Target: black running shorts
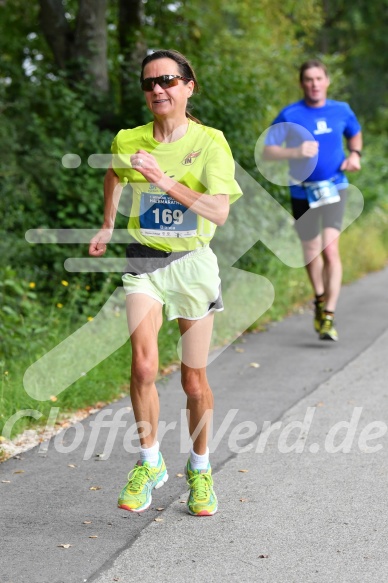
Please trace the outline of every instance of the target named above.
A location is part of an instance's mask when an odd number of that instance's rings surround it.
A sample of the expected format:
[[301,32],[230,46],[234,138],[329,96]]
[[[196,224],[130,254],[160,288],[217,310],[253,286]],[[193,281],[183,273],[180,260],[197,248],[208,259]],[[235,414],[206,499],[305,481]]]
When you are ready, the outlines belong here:
[[[317,208],[310,209],[307,199],[303,199],[291,198],[293,215],[295,220],[295,227],[301,240],[308,241],[313,239],[318,236],[322,229],[327,228],[334,228],[340,231],[341,230],[345,207],[347,192],[347,188],[339,191],[341,199],[339,202],[325,205]],[[304,214],[309,211],[307,215]]]

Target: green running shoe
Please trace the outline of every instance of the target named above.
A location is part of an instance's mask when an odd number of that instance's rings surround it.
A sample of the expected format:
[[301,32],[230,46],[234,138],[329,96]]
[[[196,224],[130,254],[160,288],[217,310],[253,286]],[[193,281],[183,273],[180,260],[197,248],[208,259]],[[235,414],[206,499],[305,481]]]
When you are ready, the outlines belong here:
[[200,516],[207,516],[214,515],[217,511],[218,505],[217,498],[213,489],[213,479],[211,473],[211,468],[209,463],[207,470],[192,470],[190,464],[190,460],[188,460],[185,470],[186,471],[187,481],[190,491],[189,497],[187,501],[188,510],[191,515]]
[[147,462],[138,461],[133,470],[128,475],[128,482],[121,492],[118,501],[118,507],[133,512],[142,512],[148,508],[152,501],[151,491],[160,487],[168,480],[168,476],[165,464],[161,454],[159,451],[159,461],[158,466],[153,467]]
[[315,300],[315,305],[314,324],[314,328],[317,333],[320,333],[321,325],[322,323],[324,306],[324,302]]
[[338,334],[334,327],[334,318],[327,315],[323,317],[321,326],[320,331],[319,338],[322,340],[327,340],[338,341]]

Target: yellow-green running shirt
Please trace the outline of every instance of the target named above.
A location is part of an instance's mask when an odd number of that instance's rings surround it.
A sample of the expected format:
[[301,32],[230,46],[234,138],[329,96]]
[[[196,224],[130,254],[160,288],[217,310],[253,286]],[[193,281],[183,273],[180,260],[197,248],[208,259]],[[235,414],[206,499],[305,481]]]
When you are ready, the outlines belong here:
[[231,204],[243,194],[234,177],[235,167],[230,148],[222,132],[213,128],[201,125],[189,120],[188,130],[182,138],[174,142],[168,143],[157,142],[153,136],[153,122],[133,129],[121,130],[116,136],[112,144],[113,161],[112,166],[121,183],[132,186],[132,202],[128,227],[130,235],[141,244],[165,251],[191,251],[207,245],[213,237],[216,227],[214,223],[196,214],[153,184],[148,183],[145,178],[130,166],[130,156],[140,149],[147,151],[155,157],[162,171],[169,177],[195,191],[208,195],[227,194]]

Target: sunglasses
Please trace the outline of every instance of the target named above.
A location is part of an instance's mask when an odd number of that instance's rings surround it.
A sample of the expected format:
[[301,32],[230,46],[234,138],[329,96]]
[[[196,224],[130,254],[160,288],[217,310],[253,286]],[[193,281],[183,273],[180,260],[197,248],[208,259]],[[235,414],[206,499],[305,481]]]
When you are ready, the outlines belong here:
[[177,75],[162,75],[157,77],[151,77],[141,80],[141,86],[142,90],[148,92],[152,91],[157,83],[162,89],[166,89],[178,85],[178,81],[181,80],[189,81],[190,79]]

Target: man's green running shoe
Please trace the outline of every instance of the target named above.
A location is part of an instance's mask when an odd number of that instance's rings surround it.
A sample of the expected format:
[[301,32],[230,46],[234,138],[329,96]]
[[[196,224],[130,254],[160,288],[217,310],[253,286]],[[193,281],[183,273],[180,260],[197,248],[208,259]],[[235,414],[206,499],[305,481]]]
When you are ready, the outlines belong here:
[[185,468],[187,479],[187,483],[190,489],[190,493],[187,503],[189,513],[196,516],[207,516],[214,515],[217,511],[218,505],[217,498],[213,489],[213,479],[211,473],[211,468],[209,463],[207,470],[191,470],[190,461],[189,459]]
[[320,332],[319,338],[322,340],[327,340],[338,341],[338,334],[334,327],[334,318],[327,315],[323,317]]
[[157,489],[163,485],[168,480],[168,476],[165,464],[161,454],[159,451],[159,461],[158,466],[153,467],[147,462],[138,461],[133,470],[128,475],[128,482],[121,492],[118,501],[118,507],[133,512],[141,512],[145,510],[150,506],[152,499],[151,495],[153,488]]
[[320,333],[322,322],[324,306],[324,302],[322,301],[315,300],[315,305],[314,324],[314,328],[317,333]]

